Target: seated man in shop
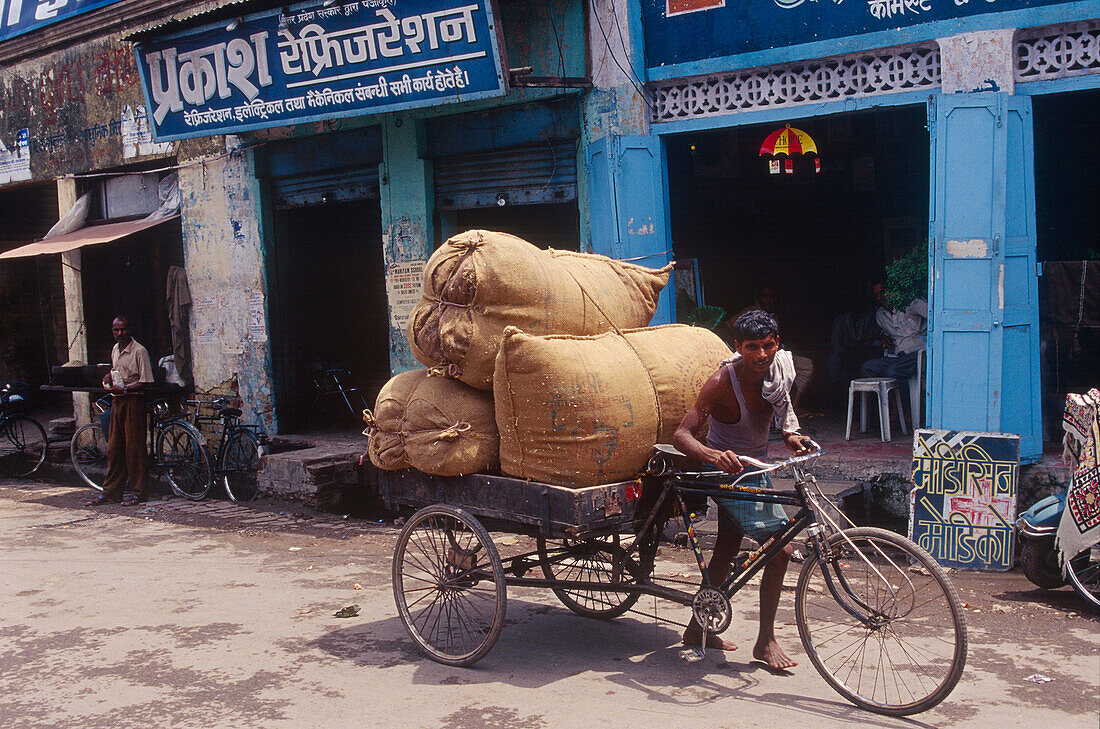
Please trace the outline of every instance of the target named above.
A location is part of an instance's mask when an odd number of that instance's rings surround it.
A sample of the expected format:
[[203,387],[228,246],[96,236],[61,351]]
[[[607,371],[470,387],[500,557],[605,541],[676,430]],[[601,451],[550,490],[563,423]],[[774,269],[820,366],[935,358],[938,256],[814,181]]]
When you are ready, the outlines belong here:
[[[148,497],[148,470],[146,444],[146,423],[145,402],[142,392],[154,382],[150,358],[145,347],[132,338],[128,319],[122,315],[112,321],[112,333],[116,343],[111,352],[111,370],[103,381],[103,386],[112,397],[107,446],[108,471],[100,494],[85,503],[88,507],[119,501],[125,506],[132,506],[146,501]],[[123,499],[123,492],[128,483],[130,492]]]
[[916,374],[918,352],[924,350],[926,346],[925,336],[927,324],[928,308],[927,301],[923,298],[916,298],[902,310],[893,310],[883,303],[876,312],[876,321],[883,333],[883,343],[887,350],[886,356],[871,359],[861,364],[860,377],[886,377],[901,381],[908,380]]
[[[723,363],[704,385],[697,400],[674,433],[673,444],[690,457],[714,465],[733,475],[744,469],[739,457],[766,458],[769,431],[773,421],[782,433],[786,447],[797,454],[807,452],[812,441],[798,433],[799,425],[789,396],[795,377],[790,353],[780,349],[779,330],[774,318],[763,310],[753,310],[739,316],[731,328],[736,355]],[[716,498],[719,512],[717,538],[707,573],[711,584],[718,585],[725,580],[745,534],[762,543],[787,520],[780,505]],[[789,544],[764,568],[760,591],[759,631],[752,655],[776,671],[797,665],[775,641],[774,622],[784,577],[792,550]],[[694,618],[682,637],[686,645],[700,645],[703,631]],[[734,650],[736,646],[713,634],[707,636],[707,647],[723,650]],[[766,475],[741,482],[745,485],[769,485]],[[705,445],[696,435],[707,428]]]
[[877,309],[885,306],[885,286],[881,281],[873,284],[853,308],[838,315],[833,322],[826,366],[829,383],[836,389],[842,387],[845,393],[849,381],[856,376],[861,364],[874,356],[876,347],[881,354],[883,346],[883,335],[876,320]]

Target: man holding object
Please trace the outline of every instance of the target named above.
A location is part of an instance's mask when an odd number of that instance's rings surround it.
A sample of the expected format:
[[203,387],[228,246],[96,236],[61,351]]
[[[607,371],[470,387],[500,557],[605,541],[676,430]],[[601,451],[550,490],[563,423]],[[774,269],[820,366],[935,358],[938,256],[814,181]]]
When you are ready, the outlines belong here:
[[[732,328],[736,355],[721,365],[704,385],[694,406],[688,411],[673,437],[673,444],[689,457],[714,465],[733,475],[742,471],[741,455],[763,460],[767,456],[768,434],[773,421],[781,431],[787,448],[797,454],[809,452],[812,440],[798,433],[799,425],[789,396],[795,375],[790,353],[780,349],[779,332],[774,318],[763,310],[753,310],[739,316]],[[762,543],[783,525],[787,517],[779,505],[720,498],[715,500],[719,510],[717,540],[707,572],[711,585],[718,586],[727,578],[733,557],[738,553],[745,533]],[[764,568],[760,593],[760,627],[752,656],[777,671],[798,665],[775,642],[774,621],[784,577],[792,550],[789,544]],[[702,627],[693,619],[683,635],[683,643],[696,646],[702,642]],[[707,635],[707,647],[730,651],[737,647],[715,635]],[[770,486],[765,474],[742,482],[742,486]],[[705,446],[696,436],[705,424],[709,427]]]
[[[147,501],[148,495],[145,400],[141,393],[153,380],[151,362],[146,348],[132,338],[127,317],[119,316],[112,321],[112,332],[116,343],[112,350],[111,358],[112,370],[103,380],[103,386],[112,397],[107,450],[108,470],[101,494],[86,502],[86,506],[96,506],[110,502],[120,502],[126,507]],[[122,497],[128,479],[130,494]]]

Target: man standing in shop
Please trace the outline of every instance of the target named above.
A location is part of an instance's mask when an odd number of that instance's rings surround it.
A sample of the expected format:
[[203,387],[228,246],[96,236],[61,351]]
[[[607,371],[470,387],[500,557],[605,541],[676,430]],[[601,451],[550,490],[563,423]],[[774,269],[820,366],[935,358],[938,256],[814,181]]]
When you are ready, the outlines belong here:
[[[111,372],[103,379],[103,386],[112,397],[107,450],[108,470],[101,494],[86,502],[87,507],[112,502],[120,502],[126,507],[147,501],[148,495],[148,469],[146,445],[146,425],[145,402],[142,392],[154,381],[150,359],[146,348],[132,338],[128,319],[122,315],[113,320],[112,333],[116,343],[111,352]],[[130,493],[123,496],[128,481]]]

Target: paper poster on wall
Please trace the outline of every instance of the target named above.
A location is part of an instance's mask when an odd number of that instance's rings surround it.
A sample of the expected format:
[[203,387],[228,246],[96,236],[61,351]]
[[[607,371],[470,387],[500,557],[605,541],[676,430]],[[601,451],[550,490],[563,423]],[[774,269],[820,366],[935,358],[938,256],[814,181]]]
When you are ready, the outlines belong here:
[[403,332],[414,307],[421,297],[423,272],[426,260],[417,260],[390,264],[387,270],[387,291],[391,317],[391,327]]
[[10,150],[5,146],[4,142],[0,139],[0,184],[27,180],[31,180],[30,161],[29,138],[28,128],[24,128],[19,131],[16,136],[14,149]]
[[263,292],[253,291],[247,294],[249,319],[249,339],[253,342],[261,343],[267,341],[265,308]]
[[133,109],[129,105],[125,105],[122,112],[120,128],[123,147],[123,157],[127,159],[140,156],[169,153],[173,145],[169,142],[158,143],[153,141],[146,107],[140,104]]
[[914,437],[913,474],[914,487],[910,496],[910,515],[909,536],[942,565],[956,568],[1005,571],[1012,568],[1014,553],[1014,531],[1020,443],[1019,436],[1010,434],[938,430],[917,430]]

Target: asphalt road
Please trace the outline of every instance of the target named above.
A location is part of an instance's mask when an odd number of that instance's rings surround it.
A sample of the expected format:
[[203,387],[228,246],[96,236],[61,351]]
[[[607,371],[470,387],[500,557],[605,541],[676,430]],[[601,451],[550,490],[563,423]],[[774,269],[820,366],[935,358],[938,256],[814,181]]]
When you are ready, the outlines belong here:
[[[1088,728],[1100,725],[1100,623],[1068,589],[1045,594],[1017,574],[956,573],[954,580],[967,607],[971,644],[966,671],[954,693],[939,707],[910,719],[892,719],[862,712],[834,693],[809,665],[798,639],[789,592],[779,610],[779,639],[800,663],[789,676],[772,675],[748,656],[755,633],[755,590],[734,596],[735,621],[725,637],[743,643],[740,651],[710,652],[700,664],[679,661],[679,628],[634,613],[606,623],[573,616],[548,591],[510,589],[506,627],[491,654],[471,668],[449,668],[417,654],[398,619],[390,589],[390,561],[397,530],[392,526],[273,503],[244,507],[213,500],[197,504],[172,499],[134,508],[84,509],[87,491],[47,482],[0,484],[0,725],[6,728],[263,727],[512,729],[701,726]],[[692,572],[690,553],[664,547],[658,570]],[[683,622],[688,609],[664,603],[656,606],[658,616]],[[362,608],[357,618],[337,619],[332,613],[353,602]],[[654,601],[644,597],[638,608],[653,613]],[[1053,679],[1042,684],[1027,680],[1037,674]]]

